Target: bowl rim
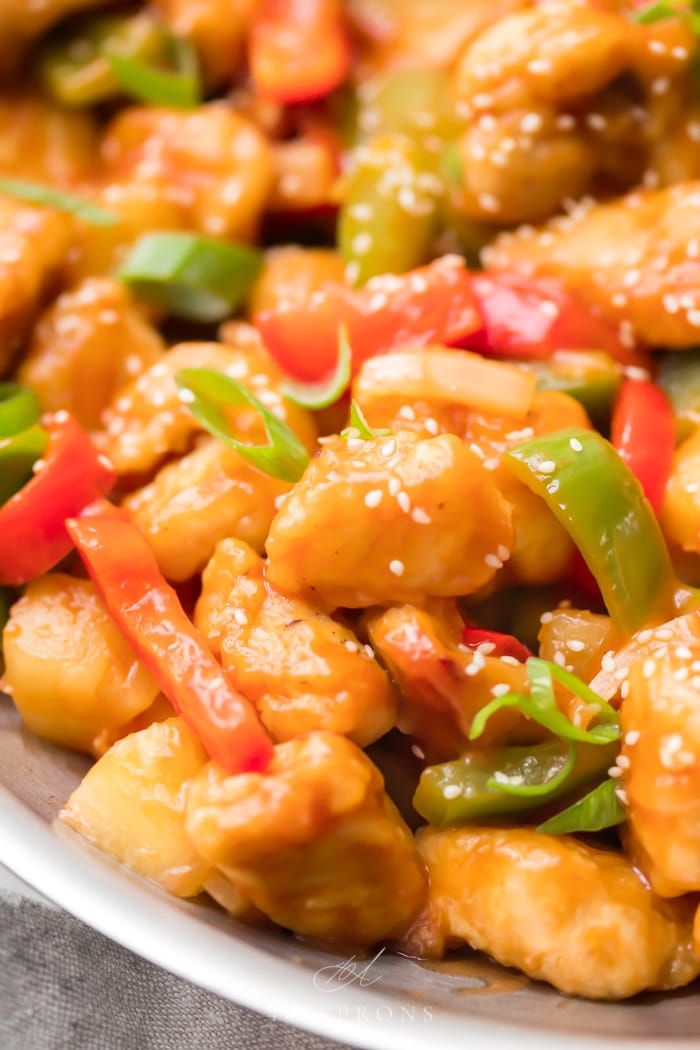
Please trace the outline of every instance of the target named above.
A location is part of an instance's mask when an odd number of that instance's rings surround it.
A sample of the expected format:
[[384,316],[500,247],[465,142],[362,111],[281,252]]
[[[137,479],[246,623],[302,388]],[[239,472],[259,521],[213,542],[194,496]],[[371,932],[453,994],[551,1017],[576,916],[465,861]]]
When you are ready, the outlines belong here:
[[[324,1037],[369,1050],[422,1050],[438,1041],[443,1050],[463,1050],[466,1040],[473,1050],[511,1050],[516,1039],[520,1050],[541,1050],[543,1036],[556,1037],[558,1050],[622,1050],[640,1045],[639,1036],[609,1038],[513,1025],[434,1006],[429,1027],[420,1024],[408,1025],[393,1017],[402,997],[367,988],[339,989],[333,997],[334,1008],[329,1011],[327,998],[309,978],[309,970],[236,937],[235,928],[202,919],[203,910],[171,896],[98,851],[64,825],[48,822],[0,783],[0,861],[26,883],[89,926],[138,955],[176,975],[241,1006]],[[658,1039],[643,1039],[645,1050],[668,1050],[669,1043]],[[371,1005],[374,1015],[357,1020],[354,1015],[359,1003]],[[678,1039],[672,1044],[681,1048],[697,1044],[696,1039]],[[271,988],[276,996],[271,1012]],[[379,1017],[381,1007],[390,1012]]]

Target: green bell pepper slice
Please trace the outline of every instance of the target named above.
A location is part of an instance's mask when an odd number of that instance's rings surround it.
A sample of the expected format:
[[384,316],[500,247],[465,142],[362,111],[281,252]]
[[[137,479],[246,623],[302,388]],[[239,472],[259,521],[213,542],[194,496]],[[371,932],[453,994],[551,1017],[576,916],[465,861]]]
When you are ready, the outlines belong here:
[[543,499],[574,541],[599,585],[606,607],[616,625],[623,634],[630,635],[647,624],[668,619],[676,614],[675,598],[677,585],[668,551],[658,523],[639,483],[609,443],[595,432],[572,428],[531,440],[510,450],[503,460],[518,478]]
[[385,273],[402,273],[420,266],[428,260],[432,241],[435,235],[439,200],[442,187],[441,180],[426,166],[414,144],[401,135],[378,136],[357,150],[357,167],[346,177],[338,225],[338,243],[341,254],[348,265],[350,280],[357,285],[364,285],[371,277]]
[[700,424],[700,348],[681,352],[671,352],[661,358],[656,378],[657,382],[669,397],[676,421],[677,440],[681,441],[688,437]]
[[27,387],[14,383],[0,383],[0,438],[11,436],[33,425],[40,418],[40,406],[34,391]]
[[526,367],[536,373],[538,389],[559,391],[567,394],[581,403],[596,426],[601,428],[608,426],[614,400],[623,378],[622,366],[609,355],[601,351],[559,351],[547,360],[527,362]]
[[31,478],[34,465],[44,452],[49,437],[46,432],[40,425],[36,424],[16,434],[0,439],[0,506],[4,503],[21,488]]
[[[614,743],[601,746],[585,744],[567,747],[561,741],[552,739],[537,745],[499,748],[470,753],[459,759],[426,768],[422,773],[413,801],[414,809],[431,824],[438,827],[498,818],[539,808],[602,776],[615,760],[619,747]],[[513,793],[519,787],[526,790],[521,793]]]
[[38,53],[38,75],[47,93],[60,104],[75,107],[89,106],[122,95],[122,88],[113,70],[108,55],[114,53],[146,63],[166,62],[168,55],[168,33],[166,28],[151,16],[140,13],[128,16],[102,15],[81,20],[49,37]]

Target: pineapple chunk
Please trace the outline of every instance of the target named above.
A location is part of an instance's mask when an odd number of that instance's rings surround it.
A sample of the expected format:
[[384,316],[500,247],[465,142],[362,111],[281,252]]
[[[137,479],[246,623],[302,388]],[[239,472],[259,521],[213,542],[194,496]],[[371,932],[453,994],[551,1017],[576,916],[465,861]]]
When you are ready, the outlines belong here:
[[175,717],[152,725],[115,743],[87,774],[62,811],[60,818],[95,845],[140,874],[153,880],[177,896],[188,897],[198,894],[212,873],[211,868],[196,853],[185,830],[185,803],[188,783],[205,765],[207,756],[199,741],[180,718]]

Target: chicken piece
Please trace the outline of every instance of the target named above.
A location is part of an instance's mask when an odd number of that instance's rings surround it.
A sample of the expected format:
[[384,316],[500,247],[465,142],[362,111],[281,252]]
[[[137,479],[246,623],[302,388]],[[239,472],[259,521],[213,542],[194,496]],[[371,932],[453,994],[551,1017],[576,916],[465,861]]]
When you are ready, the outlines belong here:
[[25,337],[45,296],[57,282],[60,267],[71,243],[73,223],[68,217],[54,211],[33,208],[0,196],[0,377],[6,372]]
[[203,574],[201,594],[195,616],[195,622],[205,635],[239,690],[256,705],[263,723],[275,741],[284,741],[312,731],[323,730],[346,735],[362,748],[384,735],[395,724],[396,700],[393,688],[371,652],[359,645],[352,631],[305,601],[280,594],[265,579],[265,562],[245,543],[230,538],[221,542]]
[[52,26],[68,16],[88,9],[109,6],[113,0],[43,0],[39,3],[28,0],[22,3],[15,0],[4,0],[0,5],[0,40],[2,44],[0,51],[0,74],[6,74],[19,68],[27,46],[45,32]]
[[66,261],[69,278],[74,285],[87,278],[101,275],[110,276],[121,264],[136,240],[143,234],[158,231],[176,231],[186,228],[186,216],[183,211],[179,189],[164,178],[160,179],[153,178],[147,182],[111,179],[94,183],[90,186],[90,199],[114,215],[116,221],[108,226],[80,225],[75,245]]
[[201,571],[212,555],[219,541],[229,536],[237,536],[259,551],[263,551],[270,524],[275,515],[277,499],[289,490],[290,485],[259,471],[243,459],[237,451],[217,439],[205,439],[189,454],[163,467],[152,482],[130,494],[123,503],[146,538],[165,577],[173,581],[184,581]]
[[97,127],[90,115],[83,112],[71,112],[53,105],[41,96],[24,92],[4,94],[0,100],[0,172],[3,177],[16,177],[67,186],[89,178],[95,173],[98,151]]
[[582,206],[566,219],[555,219],[538,230],[526,228],[501,236],[482,254],[489,269],[514,269],[527,274],[549,274],[558,277],[611,320],[619,323],[625,340],[672,347],[686,347],[697,343],[700,332],[700,181],[696,181],[661,190],[633,194],[612,203]]
[[513,582],[534,585],[558,581],[569,573],[575,546],[542,499],[530,492],[501,461],[504,452],[531,437],[571,427],[590,429],[591,423],[584,409],[578,401],[559,391],[537,391],[526,419],[517,421],[505,416],[474,412],[459,404],[424,400],[407,402],[406,398],[382,395],[381,389],[365,380],[367,369],[361,369],[354,383],[353,394],[373,426],[407,429],[424,437],[437,432],[454,434],[464,439],[492,472],[500,491],[511,505],[514,536],[510,557],[503,576]]
[[114,181],[168,182],[177,193],[186,224],[204,234],[231,239],[253,239],[259,218],[273,186],[274,166],[271,148],[264,136],[249,122],[223,102],[213,102],[189,111],[166,110],[154,107],[133,107],[122,111],[108,128],[103,141],[102,152],[106,168]]
[[393,435],[369,439],[329,437],[283,505],[272,524],[266,545],[269,557],[268,579],[272,585],[286,592],[302,591],[328,607],[360,607],[373,604],[420,601],[427,596],[453,596],[470,594],[490,581],[509,555],[512,539],[510,509],[476,455],[459,438],[446,434],[422,441],[409,431],[399,431]]
[[685,551],[700,552],[700,459],[700,430],[696,430],[677,449],[674,456],[672,471],[667,485],[661,518],[662,525],[665,536]]
[[5,669],[3,687],[11,696],[25,724],[38,735],[61,745],[89,752],[100,750],[96,740],[106,731],[124,725],[151,706],[159,691],[151,675],[139,662],[112,620],[92,582],[53,572],[29,584],[24,595],[13,606],[3,634]]
[[207,84],[212,87],[232,79],[237,72],[243,56],[243,45],[250,20],[256,8],[260,6],[260,0],[155,0],[155,6],[175,34],[188,40],[195,46]]
[[424,871],[416,852],[412,835],[385,792],[381,775],[363,752],[343,736],[318,732],[278,745],[267,773],[229,776],[211,763],[190,785],[187,808],[187,830],[197,852],[227,877],[241,894],[275,922],[300,935],[342,945],[368,946],[403,933],[423,903],[426,888]]
[[44,314],[34,330],[28,351],[19,368],[18,380],[32,387],[45,411],[68,410],[88,429],[98,428],[103,411],[117,390],[159,360],[164,350],[164,343],[157,331],[148,324],[135,306],[125,285],[110,279],[87,279],[77,287],[61,295]]
[[269,211],[283,214],[313,212],[322,209],[332,209],[337,203],[336,186],[340,172],[339,167],[340,147],[332,130],[325,135],[321,129],[318,133],[310,132],[292,139],[274,144],[275,183],[269,202]]
[[318,248],[302,248],[294,246],[284,246],[271,249],[266,253],[264,266],[250,294],[248,302],[248,315],[252,318],[261,311],[276,308],[285,302],[302,303],[316,292],[326,289],[330,285],[344,285],[345,264],[339,253],[334,250]]
[[499,20],[491,19],[482,33],[466,47],[455,71],[455,90],[459,98],[470,100],[475,108],[498,112],[529,108],[532,103],[549,106],[567,106],[586,100],[616,78],[630,63],[633,52],[633,34],[629,22],[618,15],[602,10],[585,0],[547,0],[529,9],[513,13]]
[[692,673],[691,662],[700,658],[700,644],[691,647],[671,643],[667,654],[638,661],[630,670],[629,693],[621,709],[623,782],[629,804],[628,817],[634,855],[656,893],[668,898],[700,890],[700,678]]
[[411,4],[403,0],[349,0],[347,7],[351,24],[364,40],[372,68],[384,69],[410,66],[416,68],[448,66],[455,60],[461,48],[485,28],[513,11],[529,6],[531,0],[492,0],[486,5],[483,0],[411,0]]
[[[221,371],[251,388],[255,395],[292,427],[310,450],[315,444],[315,426],[309,413],[283,400],[276,391],[282,373],[267,353],[254,341],[238,347],[215,343],[184,343],[174,348],[159,362],[121,391],[103,414],[103,448],[120,474],[136,473],[151,470],[169,453],[185,451],[199,425],[179,396],[174,376],[182,368],[199,367]],[[257,413],[253,409],[237,408],[229,411],[228,418],[233,430],[244,440],[263,443],[265,439],[264,430]]]
[[557,838],[537,834],[533,829],[468,828],[441,830],[426,828],[416,834],[417,845],[430,874],[429,906],[401,944],[402,950],[417,956],[441,957],[446,949],[463,943],[489,954],[503,965],[516,967],[533,978],[547,981],[564,993],[595,999],[623,999],[647,989],[673,989],[691,982],[700,970],[700,964],[692,945],[692,901],[667,902],[653,895],[624,855],[595,849],[571,837]]
[[[508,692],[528,692],[527,679],[524,665],[510,659],[505,660],[474,651],[461,643],[462,620],[454,601],[431,601],[426,609],[406,605],[368,614],[367,623],[371,644],[397,684],[400,692],[398,728],[416,738],[429,764],[457,758],[469,745],[469,733],[473,719],[480,709],[493,700],[495,687],[506,685]],[[533,739],[532,732],[517,711],[507,708],[491,717],[477,746],[508,742],[521,742]]]
[[611,656],[622,642],[609,616],[598,614],[585,610],[559,608],[544,614],[539,634],[540,656],[546,660],[562,663],[584,682],[589,682],[601,668],[602,661],[607,653]]
[[199,893],[211,872],[208,864],[198,856],[189,839],[185,827],[185,804],[188,784],[207,763],[207,755],[198,739],[182,720],[176,717],[154,724],[115,743],[89,771],[70,797],[60,815],[61,819],[99,848],[140,874],[153,880],[178,897],[191,897]]

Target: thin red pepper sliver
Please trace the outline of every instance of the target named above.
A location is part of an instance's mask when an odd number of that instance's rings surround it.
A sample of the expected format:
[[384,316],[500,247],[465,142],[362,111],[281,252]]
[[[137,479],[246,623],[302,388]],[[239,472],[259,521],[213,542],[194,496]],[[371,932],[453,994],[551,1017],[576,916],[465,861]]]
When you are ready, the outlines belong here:
[[525,662],[533,655],[528,648],[515,637],[508,634],[469,626],[465,626],[462,631],[462,641],[469,647],[475,649],[485,643],[493,644],[496,648],[489,654],[497,657],[506,656],[512,657],[521,662]]
[[201,634],[188,619],[174,590],[164,579],[149,545],[127,514],[104,500],[87,509],[82,517],[68,520],[67,528],[113,619],[169,700],[199,738],[212,759],[232,774],[266,769],[274,753],[272,743],[250,702],[236,690],[211,652]]
[[351,58],[348,37],[343,20],[340,0],[264,0],[254,20],[250,37],[250,64],[252,79],[259,94],[265,98],[284,105],[308,102],[325,97],[341,85],[349,74]]
[[472,276],[457,256],[445,256],[424,267],[402,275],[384,275],[373,279],[361,290],[336,285],[318,293],[302,304],[289,304],[258,313],[254,320],[264,343],[286,373],[305,382],[322,381],[332,373],[337,361],[339,328],[345,326],[353,353],[353,371],[357,371],[365,359],[398,347],[417,347],[429,344],[460,345],[472,333],[479,331],[482,325],[472,287]]
[[640,482],[647,498],[658,515],[661,508],[667,484],[671,473],[675,441],[675,423],[671,403],[663,390],[650,380],[626,379],[621,385],[613,410],[611,426],[611,442],[621,457]]
[[88,505],[110,490],[114,482],[114,473],[108,460],[98,452],[88,435],[73,417],[65,411],[46,416],[40,421],[50,436],[43,463],[34,476],[0,508],[0,585],[18,586],[48,572],[69,553],[73,545],[65,526],[66,518],[77,515]]

